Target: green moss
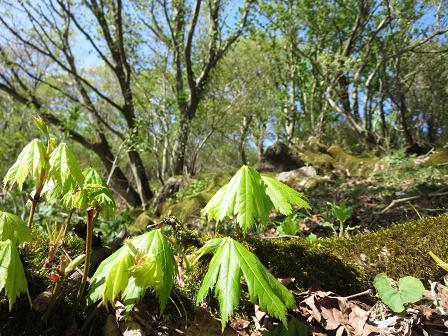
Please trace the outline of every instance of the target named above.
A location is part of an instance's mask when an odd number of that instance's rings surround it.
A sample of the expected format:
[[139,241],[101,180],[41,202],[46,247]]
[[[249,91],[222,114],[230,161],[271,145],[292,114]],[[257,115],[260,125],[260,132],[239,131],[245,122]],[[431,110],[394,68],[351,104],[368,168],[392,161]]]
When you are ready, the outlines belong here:
[[[34,292],[34,287],[36,287],[36,293],[39,293],[48,284],[46,276],[47,276],[47,271],[42,267],[45,260],[48,256],[49,248],[49,243],[48,236],[42,233],[38,229],[33,229],[32,236],[32,240],[21,249],[21,254],[30,288],[30,292]],[[64,242],[64,246],[70,256],[75,257],[80,254],[84,253],[85,242],[70,231],[65,237]]]
[[[223,172],[207,176],[205,177],[211,181],[204,190],[200,192],[184,198],[176,202],[174,201],[166,201],[161,206],[161,218],[165,217],[169,212],[183,223],[187,223],[199,217],[201,209],[205,206],[214,194],[224,185],[229,181],[232,175],[228,172]],[[148,214],[144,215],[146,217],[139,219],[143,214],[137,218],[135,225],[140,221],[148,222],[150,219]],[[143,225],[137,225],[140,227]]]
[[206,205],[213,195],[205,191],[194,195],[190,196],[186,198],[180,202],[167,207],[165,214],[169,212],[177,218],[182,222],[186,223],[191,221],[200,216],[200,212],[202,208]]
[[307,288],[311,286],[316,286],[345,295],[351,294],[371,287],[374,276],[381,272],[386,272],[393,278],[411,275],[419,278],[437,280],[442,276],[442,272],[427,254],[430,250],[444,258],[448,258],[448,215],[437,217],[428,217],[421,220],[408,222],[396,225],[370,233],[357,235],[347,239],[331,238],[314,241],[298,240],[281,241],[277,240],[261,240],[255,239],[251,241],[256,253],[262,262],[278,277],[295,277],[298,288]]
[[378,158],[374,157],[359,157],[349,154],[343,150],[340,146],[334,145],[330,147],[329,146],[328,151],[334,159],[335,164],[334,167],[353,176],[367,176],[374,172],[377,168],[381,162]]
[[149,211],[145,211],[139,214],[134,222],[129,228],[129,232],[134,235],[136,235],[146,231],[147,230],[147,226],[154,223],[153,218],[150,212]]
[[448,164],[448,149],[443,148],[439,148],[429,155],[427,159],[425,159],[422,163],[423,166],[436,166]]
[[[247,237],[245,245],[256,254],[264,265],[278,278],[296,278],[295,286],[300,290],[312,287],[335,292],[341,295],[350,295],[372,287],[373,278],[379,273],[385,272],[392,278],[398,278],[409,275],[425,280],[439,281],[444,273],[434,262],[428,254],[430,250],[444,259],[448,259],[448,214],[437,217],[429,217],[419,220],[402,223],[370,233],[356,235],[349,238],[327,238],[310,241],[302,239],[286,240],[263,239]],[[186,295],[193,298],[207,269],[207,258],[188,275]],[[206,237],[195,238],[195,243],[206,241]]]
[[324,153],[316,152],[309,150],[303,150],[301,154],[302,159],[307,163],[315,167],[333,168],[334,164],[334,158],[329,155]]

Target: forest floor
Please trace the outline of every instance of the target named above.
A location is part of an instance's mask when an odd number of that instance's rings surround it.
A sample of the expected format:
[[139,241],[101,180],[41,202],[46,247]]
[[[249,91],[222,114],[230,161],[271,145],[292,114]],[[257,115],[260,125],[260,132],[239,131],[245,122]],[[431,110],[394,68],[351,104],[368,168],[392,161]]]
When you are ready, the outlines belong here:
[[[304,193],[313,208],[307,211],[300,210],[291,218],[297,224],[297,231],[285,232],[283,224],[292,220],[283,216],[272,216],[271,224],[261,234],[262,238],[285,240],[296,238],[315,239],[337,236],[339,232],[339,224],[331,210],[331,204],[342,205],[349,210],[349,217],[344,226],[352,228],[347,235],[361,235],[389,227],[396,224],[446,213],[448,209],[448,152],[443,149],[419,157],[400,154],[384,157],[372,163],[372,167],[351,173],[346,167],[339,165],[317,167],[313,170],[308,169],[303,176],[290,172],[267,173],[275,176]],[[318,288],[295,292],[298,308],[290,312],[291,319],[288,330],[283,328],[256,307],[252,315],[232,319],[223,335],[351,335],[445,335],[448,330],[448,289],[435,278],[424,286],[428,288],[419,304],[408,306],[406,312],[399,314],[394,313],[372,295],[372,290],[368,288],[359,295],[337,294]],[[191,216],[183,218],[192,229],[208,232],[216,230],[209,225],[205,226],[197,211],[198,203],[193,201],[198,194],[202,198],[207,187],[203,186],[191,194],[190,186],[184,187],[176,196],[167,202],[173,205],[166,207],[169,211],[178,211],[180,216]],[[177,328],[178,334],[193,335],[220,335],[220,323],[203,306],[190,323],[191,327],[186,329]],[[282,278],[286,284],[294,283],[295,278]],[[197,188],[199,179],[189,184]],[[407,238],[401,235],[398,240]]]
[[[52,321],[42,325],[39,312],[30,311],[26,300],[20,300],[14,309],[13,318],[2,315],[2,334],[21,335],[102,335],[110,336],[165,335],[196,335],[200,336],[237,335],[248,336],[363,335],[446,335],[448,330],[448,288],[444,285],[443,270],[427,255],[430,250],[445,259],[448,255],[445,247],[448,237],[448,216],[434,217],[448,212],[448,151],[441,149],[419,157],[397,154],[377,159],[358,157],[344,153],[341,158],[333,153],[331,165],[307,165],[303,168],[265,173],[275,176],[304,194],[311,206],[310,210],[297,209],[291,217],[272,215],[268,226],[259,231],[259,239],[252,247],[259,258],[282,283],[293,291],[298,307],[288,311],[290,320],[287,329],[256,306],[251,305],[246,296],[242,295],[243,305],[230,320],[225,330],[221,333],[221,324],[213,302],[197,307],[193,304],[194,292],[187,288],[176,289],[164,315],[158,316],[155,298],[149,295],[126,317],[122,306],[118,303],[114,310],[95,309],[78,318],[82,325],[70,326],[63,332],[55,326],[62,326],[66,308],[56,309]],[[130,226],[122,219],[129,215],[122,213],[118,225],[109,225],[115,232],[104,231],[105,236],[113,236],[118,228],[126,225],[132,234],[143,230],[169,215],[174,215],[198,235],[232,232],[232,224],[216,227],[200,216],[200,210],[220,187],[227,182],[233,172],[207,173],[196,178],[181,178],[180,187],[158,205],[159,218],[152,212],[141,212]],[[395,280],[404,275],[413,275],[423,280],[426,289],[420,302],[408,305],[403,313],[395,313],[373,295],[372,276],[384,270]],[[335,204],[346,210],[348,218],[343,225],[352,229],[339,236],[340,225],[332,208]],[[31,288],[32,298],[46,289],[45,276]],[[185,274],[185,283],[198,287],[198,274]],[[50,212],[36,215],[51,218]],[[40,248],[37,253],[48,253]],[[100,230],[108,227],[101,225]]]

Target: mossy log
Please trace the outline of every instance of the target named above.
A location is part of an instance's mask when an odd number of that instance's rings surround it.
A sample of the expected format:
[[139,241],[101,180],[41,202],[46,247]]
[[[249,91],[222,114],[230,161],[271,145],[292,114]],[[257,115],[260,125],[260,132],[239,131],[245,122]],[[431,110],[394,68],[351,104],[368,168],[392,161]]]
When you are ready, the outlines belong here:
[[[372,282],[375,275],[381,272],[385,272],[391,277],[396,279],[410,274],[423,280],[439,280],[444,274],[427,253],[432,251],[444,259],[448,259],[448,214],[438,217],[429,217],[419,220],[402,223],[370,233],[356,235],[349,238],[325,238],[312,241],[301,239],[291,239],[287,240],[277,239],[246,238],[246,244],[259,258],[266,267],[278,278],[295,278],[295,286],[300,290],[311,288],[319,288],[332,291],[341,295],[350,295],[372,287]],[[204,274],[194,274],[191,278],[191,288],[197,287]],[[190,236],[185,238],[191,242],[205,241],[204,236],[194,241]],[[206,267],[201,267],[200,273],[206,271]]]

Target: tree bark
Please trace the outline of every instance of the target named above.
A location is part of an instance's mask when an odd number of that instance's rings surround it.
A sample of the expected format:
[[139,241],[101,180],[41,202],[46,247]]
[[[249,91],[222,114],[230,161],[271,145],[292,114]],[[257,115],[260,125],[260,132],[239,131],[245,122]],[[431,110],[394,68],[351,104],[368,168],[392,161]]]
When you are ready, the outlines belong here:
[[247,157],[245,147],[246,142],[249,131],[250,124],[251,124],[252,117],[250,116],[244,116],[243,119],[240,129],[240,138],[238,144],[238,146],[240,158],[242,165],[246,165],[248,163],[247,161]]
[[186,150],[190,131],[190,119],[186,114],[182,114],[179,121],[179,128],[177,137],[173,147],[173,158],[174,162],[173,167],[173,175],[180,175],[184,173],[185,159]]

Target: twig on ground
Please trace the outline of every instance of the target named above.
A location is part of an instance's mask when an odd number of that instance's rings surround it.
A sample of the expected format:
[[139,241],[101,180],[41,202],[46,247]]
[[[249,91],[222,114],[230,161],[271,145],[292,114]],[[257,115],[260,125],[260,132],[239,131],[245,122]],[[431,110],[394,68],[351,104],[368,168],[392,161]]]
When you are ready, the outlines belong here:
[[392,208],[399,204],[404,203],[421,198],[422,197],[428,197],[428,198],[444,196],[448,195],[448,191],[442,191],[446,189],[442,189],[442,190],[433,193],[423,194],[407,197],[393,200],[389,205],[380,212],[377,214],[383,214],[387,212]]

